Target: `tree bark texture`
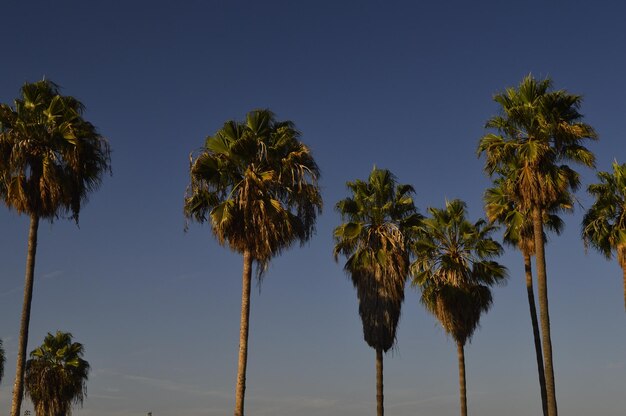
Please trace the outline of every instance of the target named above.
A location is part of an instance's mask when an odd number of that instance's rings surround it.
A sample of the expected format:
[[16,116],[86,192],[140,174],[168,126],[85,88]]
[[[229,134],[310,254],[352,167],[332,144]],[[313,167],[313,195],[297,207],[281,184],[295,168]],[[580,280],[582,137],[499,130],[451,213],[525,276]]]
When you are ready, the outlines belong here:
[[377,389],[377,416],[384,416],[384,406],[383,383],[383,351],[379,347],[376,351],[376,377],[377,381],[376,385]]
[[242,298],[240,325],[240,338],[239,345],[238,368],[236,391],[236,401],[234,413],[235,416],[244,416],[244,403],[246,383],[247,354],[248,350],[249,319],[250,313],[250,294],[251,284],[252,262],[252,257],[250,252],[246,250],[243,254]]
[[532,276],[531,259],[530,253],[523,252],[527,294],[531,319],[534,341],[534,342],[540,387],[543,415],[548,416],[547,399],[546,387],[541,340],[535,302]]
[[457,342],[457,351],[458,359],[459,375],[460,397],[460,412],[461,416],[467,416],[467,406],[466,383],[465,365],[464,346],[461,342]]
[[11,416],[20,416],[21,407],[24,390],[24,376],[30,317],[32,299],[34,278],[35,261],[37,244],[37,235],[39,220],[38,215],[31,215],[28,242],[23,303],[21,318],[16,368],[16,373],[13,391],[11,412]]
[[537,207],[533,207],[533,223],[536,257],[536,264],[538,283],[538,295],[540,311],[541,334],[543,347],[546,385],[546,390],[548,402],[548,416],[558,416],[555,392],[555,385],[553,363],[548,300],[547,278],[543,232],[542,211]]

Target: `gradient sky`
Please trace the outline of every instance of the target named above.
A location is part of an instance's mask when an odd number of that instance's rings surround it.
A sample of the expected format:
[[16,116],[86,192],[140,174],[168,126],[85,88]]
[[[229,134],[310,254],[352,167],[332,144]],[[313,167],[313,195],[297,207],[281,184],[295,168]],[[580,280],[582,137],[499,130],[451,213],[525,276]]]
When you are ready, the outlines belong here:
[[[112,1],[108,2],[46,1],[4,2],[0,16],[0,102],[12,102],[23,83],[49,78],[87,105],[86,117],[111,141],[113,173],[81,212],[80,227],[63,220],[40,224],[29,351],[41,343],[47,331],[70,331],[83,344],[92,367],[86,401],[76,416],[144,415],[150,410],[154,416],[213,416],[229,414],[234,404],[241,284],[241,257],[216,244],[208,226],[193,224],[185,234],[182,206],[188,179],[189,154],[228,119],[242,119],[251,108],[271,108],[279,119],[294,120],[321,167],[325,212],[318,220],[317,235],[303,248],[295,247],[273,261],[261,288],[253,291],[246,410],[252,416],[352,416],[375,413],[375,352],[364,343],[354,290],[341,265],[332,261],[332,230],[340,221],[333,204],[347,195],[345,181],[366,177],[373,165],[394,171],[400,182],[414,184],[420,211],[456,197],[466,200],[473,220],[482,214],[481,196],[489,181],[475,152],[485,121],[499,110],[491,96],[517,83],[527,74],[552,77],[556,86],[585,96],[582,111],[602,138],[588,147],[596,153],[598,169],[609,170],[612,160],[626,161],[626,31],[624,2],[617,1],[446,1],[436,2],[314,1]],[[626,410],[626,317],[623,311],[621,269],[594,252],[586,254],[579,238],[580,220],[591,199],[581,190],[575,214],[567,216],[565,233],[550,240],[547,252],[557,399],[561,413],[570,416],[622,416]],[[508,249],[501,261],[511,269],[509,285],[494,289],[495,303],[466,351],[470,414],[486,416],[523,416],[540,414],[540,398],[520,253]],[[418,293],[408,288],[395,351],[385,356],[385,411],[391,416],[458,414],[458,379],[455,346],[418,303]],[[22,295],[28,220],[0,208],[0,332],[7,354],[5,377],[0,387],[0,414],[8,413],[14,373]],[[593,171],[581,168],[584,188],[595,179]]]

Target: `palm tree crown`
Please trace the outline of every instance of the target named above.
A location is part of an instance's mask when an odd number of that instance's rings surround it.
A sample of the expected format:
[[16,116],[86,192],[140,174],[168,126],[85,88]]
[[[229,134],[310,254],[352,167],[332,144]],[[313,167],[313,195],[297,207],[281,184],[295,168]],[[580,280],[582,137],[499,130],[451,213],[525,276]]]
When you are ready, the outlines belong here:
[[59,95],[58,85],[46,80],[24,85],[21,90],[21,97],[15,100],[13,108],[5,104],[0,104],[0,195],[7,206],[14,209],[19,213],[34,214],[41,218],[53,219],[68,212],[77,222],[82,202],[86,201],[88,194],[99,187],[103,172],[110,171],[110,152],[108,142],[98,134],[94,126],[82,118],[84,107],[76,98]]
[[486,154],[485,170],[491,175],[505,170],[512,179],[517,202],[525,210],[535,206],[544,208],[552,204],[570,190],[574,191],[580,186],[579,175],[568,166],[561,163],[569,161],[593,168],[595,160],[594,155],[581,144],[587,139],[596,140],[597,136],[592,127],[582,122],[582,116],[578,110],[582,101],[582,96],[570,94],[563,90],[551,91],[552,83],[549,79],[538,81],[528,74],[517,88],[508,88],[505,93],[495,95],[494,100],[501,106],[502,114],[491,118],[485,126],[498,132],[485,135],[480,141],[477,154]]
[[461,288],[478,284],[484,284],[491,285],[499,282],[506,277],[506,268],[500,265],[492,259],[502,254],[503,250],[500,244],[488,236],[495,230],[494,226],[487,223],[482,219],[472,223],[466,219],[466,206],[464,202],[459,200],[447,201],[445,209],[429,208],[430,217],[423,220],[419,236],[412,247],[416,259],[411,266],[415,284],[423,287],[427,287],[432,284],[446,284]]
[[227,244],[234,250],[241,253],[248,250],[259,265],[264,266],[271,258],[296,240],[303,243],[308,240],[314,231],[315,220],[322,207],[322,200],[317,183],[320,173],[308,147],[299,141],[300,134],[291,122],[278,122],[270,110],[256,110],[248,113],[245,123],[229,121],[214,135],[207,138],[204,147],[198,155],[192,158],[190,171],[191,181],[185,200],[185,215],[201,223],[210,218],[213,232],[221,244]]
[[616,251],[618,262],[622,267],[626,267],[626,164],[619,164],[615,161],[612,165],[614,173],[606,172],[598,172],[599,183],[590,185],[587,190],[595,199],[594,203],[584,216],[582,233],[585,242],[595,248],[609,260],[612,255],[612,251]]
[[619,264],[623,271],[624,285],[624,306],[626,310],[626,164],[619,164],[615,161],[612,165],[614,172],[598,172],[599,183],[590,185],[587,190],[595,199],[594,203],[584,216],[582,224],[582,233],[585,244],[594,247],[609,260],[615,252]]
[[70,416],[72,404],[82,404],[86,394],[86,384],[90,367],[87,361],[83,359],[84,349],[82,344],[72,342],[72,334],[57,331],[55,335],[48,333],[42,345],[30,353],[31,358],[27,361],[25,379],[26,393],[31,399],[34,405],[37,416]]
[[334,256],[336,261],[340,254],[348,258],[344,268],[350,276],[356,289],[359,302],[359,312],[362,320],[365,341],[372,347],[386,352],[393,346],[402,303],[404,298],[404,288],[409,269],[409,256],[407,234],[420,223],[421,217],[417,212],[411,195],[414,191],[410,185],[399,185],[390,171],[373,168],[367,182],[359,180],[346,183],[353,196],[337,202],[336,208],[341,214],[344,223],[334,230],[335,243]]
[[[503,238],[504,243],[517,248],[524,253],[531,255],[535,253],[532,217],[530,210],[521,208],[516,202],[510,182],[506,176],[499,176],[494,181],[494,185],[485,191],[484,196],[485,211],[489,222],[505,226]],[[567,199],[556,202],[543,216],[544,224],[548,230],[560,234],[563,227],[563,222],[557,213],[561,211],[569,211],[573,210],[571,195],[566,194]],[[547,238],[544,232],[544,242]]]

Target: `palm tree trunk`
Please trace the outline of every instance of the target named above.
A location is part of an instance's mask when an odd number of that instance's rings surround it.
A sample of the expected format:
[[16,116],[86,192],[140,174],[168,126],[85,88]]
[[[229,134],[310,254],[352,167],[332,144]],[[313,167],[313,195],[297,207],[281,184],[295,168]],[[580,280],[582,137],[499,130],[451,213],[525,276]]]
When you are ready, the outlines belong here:
[[535,245],[536,263],[538,283],[538,292],[542,338],[545,368],[546,390],[548,402],[548,416],[558,416],[555,392],[555,385],[552,354],[552,347],[550,329],[550,324],[548,302],[547,279],[543,233],[543,223],[541,210],[536,205],[533,209],[533,225]]
[[243,254],[242,299],[240,325],[240,334],[237,381],[236,392],[236,400],[234,416],[244,416],[244,405],[247,359],[249,326],[250,304],[251,273],[252,271],[252,255],[247,249]]
[[15,380],[12,399],[11,416],[20,416],[21,406],[23,395],[24,386],[23,386],[29,326],[32,298],[34,278],[35,259],[37,244],[37,235],[39,220],[39,216],[32,214],[30,220],[30,225],[28,241],[28,246],[26,266],[23,304],[20,327]]
[[376,348],[376,360],[377,394],[377,416],[384,416],[384,408],[383,401],[384,403],[383,388],[383,352],[381,348]]
[[527,293],[529,306],[532,325],[535,349],[538,371],[542,404],[543,415],[548,416],[547,399],[546,386],[541,342],[534,295],[530,254],[524,251],[523,253]]
[[458,360],[459,374],[460,396],[460,400],[461,416],[467,416],[467,406],[466,385],[465,362],[464,350],[464,346],[461,342],[457,342],[457,350]]

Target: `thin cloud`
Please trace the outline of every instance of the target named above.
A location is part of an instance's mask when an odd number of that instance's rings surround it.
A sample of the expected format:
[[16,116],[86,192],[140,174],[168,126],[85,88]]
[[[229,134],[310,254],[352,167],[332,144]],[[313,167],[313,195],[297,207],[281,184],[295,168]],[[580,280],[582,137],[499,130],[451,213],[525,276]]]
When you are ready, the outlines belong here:
[[220,391],[201,389],[194,385],[183,383],[177,381],[161,378],[149,377],[131,374],[126,374],[109,370],[101,370],[97,373],[100,375],[106,374],[112,376],[117,377],[161,390],[175,392],[179,392],[198,396],[209,397],[230,398],[230,395]]
[[21,290],[22,288],[22,286],[17,286],[6,290],[2,292],[0,292],[0,296],[3,296],[15,293]]
[[41,279],[44,280],[53,279],[63,275],[65,271],[61,270],[54,270],[56,271],[49,272],[42,275],[41,274]]

